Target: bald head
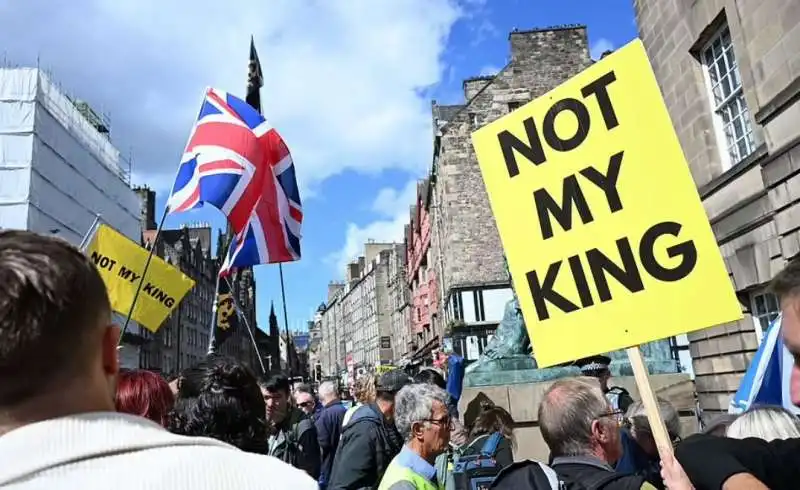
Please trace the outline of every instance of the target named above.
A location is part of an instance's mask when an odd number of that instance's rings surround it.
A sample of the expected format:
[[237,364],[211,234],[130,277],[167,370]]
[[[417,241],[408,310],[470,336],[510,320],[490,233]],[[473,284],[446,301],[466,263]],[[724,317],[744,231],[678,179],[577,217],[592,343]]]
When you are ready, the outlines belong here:
[[557,381],[546,392],[539,407],[538,416],[542,435],[549,447],[553,456],[574,456],[593,453],[592,424],[599,417],[608,414],[610,407],[596,380],[581,378],[571,378]]

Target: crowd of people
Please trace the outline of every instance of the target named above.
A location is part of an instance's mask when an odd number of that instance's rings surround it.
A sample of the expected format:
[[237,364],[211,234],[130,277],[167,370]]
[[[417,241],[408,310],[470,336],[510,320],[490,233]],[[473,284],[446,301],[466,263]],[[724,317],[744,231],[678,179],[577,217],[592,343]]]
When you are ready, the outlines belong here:
[[[246,364],[213,354],[169,380],[146,370],[121,371],[117,351],[120,329],[113,323],[106,288],[91,260],[62,240],[22,231],[0,231],[0,488],[230,489],[428,490],[577,488],[594,489],[794,489],[800,479],[800,425],[794,414],[780,407],[756,407],[737,417],[723,417],[698,434],[683,439],[678,413],[667,401],[659,400],[659,407],[675,453],[660,458],[643,404],[609,385],[605,358],[587,360],[582,367],[587,376],[557,380],[544,394],[538,409],[538,425],[551,454],[547,462],[516,461],[515,422],[507,410],[485,401],[474,416],[459,415],[455,398],[446,390],[446,374],[430,367],[412,377],[402,370],[360,376],[352,388],[354,407],[344,407],[336,382],[324,381],[315,390],[306,385],[293,386],[284,374],[260,379]],[[800,261],[792,261],[775,280],[775,291],[782,298],[784,343],[800,358]]]

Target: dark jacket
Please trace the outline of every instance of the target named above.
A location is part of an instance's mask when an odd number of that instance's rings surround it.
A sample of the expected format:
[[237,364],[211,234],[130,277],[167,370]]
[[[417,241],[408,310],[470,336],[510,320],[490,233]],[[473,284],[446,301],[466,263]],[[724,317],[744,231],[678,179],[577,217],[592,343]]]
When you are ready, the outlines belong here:
[[317,433],[312,420],[299,409],[292,407],[283,423],[279,427],[276,433],[269,437],[269,449],[268,454],[304,471],[316,480],[320,476],[321,456]]
[[597,458],[586,456],[572,456],[568,457],[554,457],[551,466],[561,480],[566,483],[566,488],[588,488],[593,490],[599,488],[605,490],[638,490],[644,488],[654,488],[650,485],[645,483],[644,479],[638,476],[624,475],[615,472],[612,467]]
[[740,440],[699,434],[689,437],[677,445],[675,454],[679,462],[697,490],[712,489],[719,489],[728,478],[739,473],[749,473],[772,490],[796,489],[800,480],[800,439],[776,440],[769,442],[759,439],[751,438]]
[[335,456],[331,475],[327,486],[327,490],[353,490],[377,488],[390,462],[400,451],[404,442],[393,424],[386,420],[375,404],[359,406],[343,430]]
[[615,472],[608,464],[594,457],[588,457],[575,456],[553,458],[552,469],[530,460],[518,462],[506,467],[499,473],[490,487],[493,490],[511,490],[554,489],[558,488],[564,490],[653,490],[652,486],[640,477],[636,476],[623,475]]
[[341,434],[344,416],[346,412],[346,408],[337,400],[324,407],[316,418],[315,423],[319,445],[322,457],[322,463],[319,481],[320,485],[324,487],[329,479],[334,458]]
[[641,476],[659,490],[664,490],[664,484],[660,474],[660,461],[658,457],[653,457],[646,453],[627,430],[621,430],[620,433],[623,450],[623,455],[615,466],[615,471],[622,474],[631,475],[637,475]]

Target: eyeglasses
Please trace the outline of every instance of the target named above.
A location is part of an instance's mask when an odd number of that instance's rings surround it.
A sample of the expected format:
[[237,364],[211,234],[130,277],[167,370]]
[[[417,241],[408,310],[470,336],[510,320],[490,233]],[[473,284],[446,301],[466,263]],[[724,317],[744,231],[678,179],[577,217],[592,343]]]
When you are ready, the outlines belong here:
[[605,417],[611,418],[615,422],[616,422],[618,426],[622,426],[624,422],[624,412],[620,410],[613,410],[615,411],[606,412],[601,414],[596,418],[607,418]]
[[300,407],[305,408],[309,408],[315,405],[313,401],[307,401],[299,404]]
[[453,429],[453,419],[449,416],[438,419],[423,419],[423,421],[431,423],[442,427],[446,427],[451,430]]

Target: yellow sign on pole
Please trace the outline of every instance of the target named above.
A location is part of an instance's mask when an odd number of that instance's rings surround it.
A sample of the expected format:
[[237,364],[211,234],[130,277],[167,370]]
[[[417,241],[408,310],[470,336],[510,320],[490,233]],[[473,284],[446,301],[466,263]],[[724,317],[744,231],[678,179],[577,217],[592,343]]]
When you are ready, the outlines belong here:
[[150,252],[107,225],[100,225],[86,253],[94,262],[106,285],[112,309],[124,315],[128,314],[140,282],[144,281],[133,311],[131,318],[152,332],[156,332],[169,314],[194,285],[194,281],[160,258],[153,257],[144,280],[141,275]]
[[376,366],[376,373],[380,375],[393,370],[397,369],[397,367],[392,365],[378,365],[380,366]]
[[641,41],[636,40],[598,62],[554,90],[473,133],[473,142],[538,364],[545,367],[599,353],[607,352],[739,319],[742,312]]

